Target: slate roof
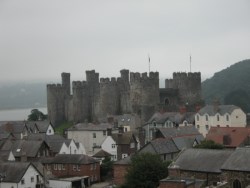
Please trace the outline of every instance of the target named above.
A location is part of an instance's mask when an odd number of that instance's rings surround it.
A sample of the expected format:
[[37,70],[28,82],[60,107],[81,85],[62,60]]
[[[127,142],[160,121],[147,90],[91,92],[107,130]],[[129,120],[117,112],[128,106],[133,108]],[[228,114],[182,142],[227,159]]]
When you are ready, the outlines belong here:
[[24,122],[22,121],[1,121],[0,124],[0,132],[3,133],[5,132],[10,133],[16,134],[17,133],[22,133],[24,129],[26,126]]
[[108,123],[92,124],[94,123],[79,123],[75,125],[73,125],[70,129],[69,127],[68,131],[100,131],[107,130],[107,128],[113,128],[113,125]]
[[199,131],[193,126],[184,126],[186,127],[182,127],[174,128],[176,127],[170,128],[157,128],[157,130],[159,130],[165,138],[179,137],[184,136],[188,136],[201,135]]
[[231,150],[225,150],[205,149],[198,149],[190,148],[184,150],[179,154],[177,158],[169,167],[172,168],[177,167],[181,169],[179,170],[193,171],[200,172],[221,173],[221,168],[225,160],[229,158],[233,151]]
[[246,172],[250,172],[250,149],[249,147],[245,147],[243,148],[237,148],[225,162],[222,166],[221,169],[224,170],[237,171]]
[[197,112],[201,115],[203,115],[207,113],[208,115],[213,116],[218,113],[221,115],[223,115],[227,113],[230,114],[236,109],[240,109],[240,108],[234,105],[220,105],[216,106],[212,105],[206,105],[206,106],[202,108]]
[[159,124],[163,124],[168,120],[174,122],[178,124],[182,123],[185,120],[189,122],[189,123],[193,123],[195,119],[194,118],[195,113],[193,112],[187,112],[183,113],[177,112],[167,112],[163,113],[157,112],[149,119],[148,123],[150,123],[155,122]]
[[174,143],[180,151],[181,150],[184,148],[192,148],[194,143],[197,142],[198,145],[203,139],[204,141],[204,137],[201,135],[196,137],[191,136],[183,137],[176,137],[172,138],[172,139]]
[[244,127],[211,127],[206,137],[207,140],[212,140],[217,143],[221,144],[227,147],[237,147],[241,145],[250,135],[250,128]]
[[43,159],[43,163],[48,164],[60,163],[63,164],[90,164],[98,162],[98,161],[94,159],[94,158],[87,155],[81,154],[59,154],[52,158],[47,158]]
[[29,121],[25,122],[28,128],[30,128],[33,132],[35,128],[36,127],[40,133],[46,133],[48,128],[50,124],[50,122],[48,121]]
[[160,154],[173,153],[179,152],[179,150],[171,139],[158,138],[158,139],[153,140],[148,144],[151,144],[154,149],[157,152],[155,153],[162,155]]
[[99,158],[113,156],[111,154],[106,151],[102,149],[101,150],[94,154],[92,157],[96,157]]
[[[6,162],[4,163],[0,163],[0,174],[5,174],[5,179],[4,177],[3,182],[11,182],[16,183],[20,182],[29,166],[33,164],[26,162]],[[35,168],[37,170],[35,166],[33,165]]]
[[[123,133],[113,133],[111,136],[116,143],[117,144],[130,144],[130,143],[133,138],[133,133],[131,132],[127,132]],[[136,141],[135,139],[134,141]]]
[[3,161],[8,161],[8,160],[11,150],[0,150],[0,162]]
[[114,162],[114,165],[130,165],[131,159],[131,157],[134,155],[131,155],[118,161]]

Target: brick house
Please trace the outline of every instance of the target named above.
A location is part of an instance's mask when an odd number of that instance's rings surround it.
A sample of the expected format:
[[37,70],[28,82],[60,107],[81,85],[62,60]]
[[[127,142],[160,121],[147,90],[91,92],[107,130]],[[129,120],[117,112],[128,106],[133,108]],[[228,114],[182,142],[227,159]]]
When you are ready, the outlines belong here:
[[223,150],[201,149],[197,149],[189,148],[191,149],[186,149],[182,151],[169,167],[169,177],[173,177],[184,178],[191,177],[197,179],[205,180],[205,184],[208,185],[212,185],[215,183],[223,181],[223,178],[221,168],[224,163],[226,159],[228,159],[233,152],[232,150]]
[[130,165],[130,159],[131,157],[130,156],[114,163],[113,166],[113,181],[115,185],[121,185],[125,183],[125,176]]
[[73,155],[67,154],[59,154],[52,158],[50,158],[44,159],[42,162],[47,170],[57,178],[74,177],[88,176],[91,183],[98,182],[100,181],[100,166],[99,161],[98,161],[91,157],[86,155],[76,154],[71,154]]

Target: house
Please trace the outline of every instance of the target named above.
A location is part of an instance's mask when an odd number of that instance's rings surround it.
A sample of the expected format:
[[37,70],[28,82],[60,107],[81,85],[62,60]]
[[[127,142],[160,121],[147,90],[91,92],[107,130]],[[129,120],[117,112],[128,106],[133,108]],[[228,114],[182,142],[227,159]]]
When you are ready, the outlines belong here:
[[0,132],[3,133],[9,133],[13,134],[15,138],[19,139],[23,139],[23,138],[27,137],[27,136],[29,132],[28,128],[24,122],[22,121],[10,121],[6,122],[7,121],[3,122],[0,122]]
[[143,127],[143,128],[145,132],[145,144],[153,139],[153,132],[155,128],[167,128],[180,127],[193,126],[194,124],[194,112],[187,112],[183,110],[181,111],[180,109],[180,112],[167,112],[163,113],[159,112],[156,112]]
[[45,158],[42,162],[44,165],[47,171],[52,174],[56,177],[58,178],[75,177],[79,177],[88,176],[91,183],[98,182],[100,181],[100,166],[99,161],[96,160],[92,157],[86,155],[76,154],[72,155],[68,154],[59,154],[52,158]]
[[99,161],[100,161],[100,164],[102,164],[102,161],[106,158],[110,158],[113,156],[111,154],[102,149],[100,150],[92,156],[94,158]]
[[125,183],[125,176],[130,165],[131,160],[131,156],[127,157],[122,159],[123,160],[116,161],[113,165],[113,181],[115,185],[121,185]]
[[242,109],[234,105],[219,105],[215,104],[213,105],[208,105],[200,109],[195,115],[195,125],[196,127],[203,135],[205,137],[211,127],[246,127],[246,115],[242,110]]
[[1,149],[2,150],[8,150],[12,151],[16,161],[36,161],[41,157],[45,157],[49,156],[50,152],[49,151],[49,147],[44,141],[18,140],[6,140]]
[[221,169],[223,172],[223,176],[226,177],[226,181],[228,182],[229,188],[238,188],[249,187],[250,183],[250,148],[248,147],[244,147],[242,148],[236,148],[234,152],[227,158],[221,168]]
[[34,165],[32,163],[26,162],[3,162],[5,163],[0,163],[0,170],[1,178],[0,187],[20,188],[24,188],[28,187],[33,188],[42,188],[44,187],[43,176],[42,172]]
[[217,143],[223,145],[228,148],[233,148],[245,146],[249,146],[250,144],[250,128],[246,127],[211,127],[206,137],[207,140],[212,140]]
[[178,154],[180,150],[175,144],[173,140],[172,139],[164,138],[159,138],[154,140],[153,140],[144,146],[139,150],[139,153],[143,153],[147,152],[160,155],[160,156],[162,159],[163,160],[169,161],[174,159]]
[[116,161],[124,158],[129,156],[134,153],[139,149],[139,145],[138,140],[133,132],[121,132],[119,133],[114,133],[110,136],[107,136],[107,137],[103,142],[101,146],[101,148],[112,155],[111,159],[114,161]]
[[233,152],[232,150],[220,150],[204,149],[200,149],[188,148],[190,149],[185,149],[181,152],[179,154],[177,158],[170,164],[169,169],[169,177],[186,178],[193,178],[198,179],[205,180],[205,183],[207,186],[215,184],[220,181],[223,180],[222,171],[221,169],[224,163],[230,156]]
[[60,135],[54,134],[56,135],[48,135],[44,133],[37,133],[33,134],[29,134],[27,138],[27,140],[43,140],[47,143],[50,148],[51,155],[62,154],[86,154],[85,148],[84,147],[81,143],[77,143],[72,139],[67,139],[63,137]]
[[52,122],[46,121],[28,121],[24,123],[26,124],[28,128],[31,133],[45,133],[47,135],[54,135],[55,133],[55,131],[52,124],[50,123]]
[[94,153],[94,148],[97,147],[101,148],[101,145],[107,136],[107,129],[111,129],[113,126],[112,124],[106,123],[95,124],[89,123],[80,123],[73,126],[67,130],[67,138],[69,139],[73,139],[77,142],[81,143],[84,147],[86,151],[86,154],[91,155],[95,154]]

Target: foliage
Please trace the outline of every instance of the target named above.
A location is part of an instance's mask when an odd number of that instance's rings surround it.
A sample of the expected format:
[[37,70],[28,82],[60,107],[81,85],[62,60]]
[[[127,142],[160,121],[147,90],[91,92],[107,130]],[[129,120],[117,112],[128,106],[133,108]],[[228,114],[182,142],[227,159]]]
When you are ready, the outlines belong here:
[[64,135],[64,131],[74,125],[73,124],[72,122],[64,122],[62,123],[56,127],[55,126],[55,131],[57,134]]
[[142,154],[137,154],[132,157],[131,160],[131,165],[128,170],[126,177],[126,181],[124,185],[121,187],[131,188],[135,188],[139,187],[143,188],[154,188],[158,186],[159,184],[159,180],[160,180],[167,177],[168,175],[168,166],[171,162],[166,162],[161,159],[159,155],[148,153],[140,153]]
[[105,157],[105,158],[102,162],[101,166],[100,167],[100,172],[101,178],[102,180],[106,180],[108,176],[109,177],[112,177],[113,163],[113,161],[111,161],[111,157]]
[[[204,98],[207,104],[211,104],[215,98],[219,99],[221,103],[222,104],[223,104],[229,101],[223,101],[226,100],[226,96],[235,91],[241,91],[243,90],[249,97],[250,95],[250,64],[250,60],[245,60],[240,62],[239,62],[219,72],[215,73],[213,77],[204,81],[202,84],[202,95]],[[230,101],[231,103],[236,105],[239,104],[238,106],[242,108],[244,108],[243,103],[237,99],[238,100]],[[247,107],[247,112],[250,112],[250,107]]]
[[215,143],[214,141],[210,140],[202,140],[200,144],[195,146],[195,148],[211,149],[223,149],[224,147],[223,145]]
[[28,115],[28,121],[33,121],[46,120],[47,119],[47,115],[43,114],[42,112],[37,109],[32,109],[31,112],[32,113]]
[[227,94],[224,99],[224,103],[227,104],[233,104],[237,106],[241,107],[244,112],[250,112],[250,96],[245,90],[239,89],[237,90],[235,90]]

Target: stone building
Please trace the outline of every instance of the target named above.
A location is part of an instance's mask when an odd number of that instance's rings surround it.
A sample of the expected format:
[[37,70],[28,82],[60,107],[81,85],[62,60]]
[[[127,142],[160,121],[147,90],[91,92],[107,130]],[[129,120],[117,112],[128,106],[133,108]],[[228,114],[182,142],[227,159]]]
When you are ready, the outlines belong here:
[[63,121],[67,121],[82,122],[86,120],[91,121],[95,121],[108,116],[108,115],[131,114],[138,114],[144,122],[149,119],[156,110],[160,109],[169,111],[176,109],[181,105],[185,105],[189,107],[197,106],[201,101],[201,78],[200,73],[173,73],[173,79],[167,79],[165,88],[159,88],[159,73],[157,72],[143,73],[134,73],[124,69],[120,71],[121,76],[117,78],[99,78],[99,74],[94,71],[86,71],[86,81],[72,81],[72,95],[71,90],[70,73],[62,73],[62,84],[47,84],[47,101],[48,115],[51,122],[55,125]]

